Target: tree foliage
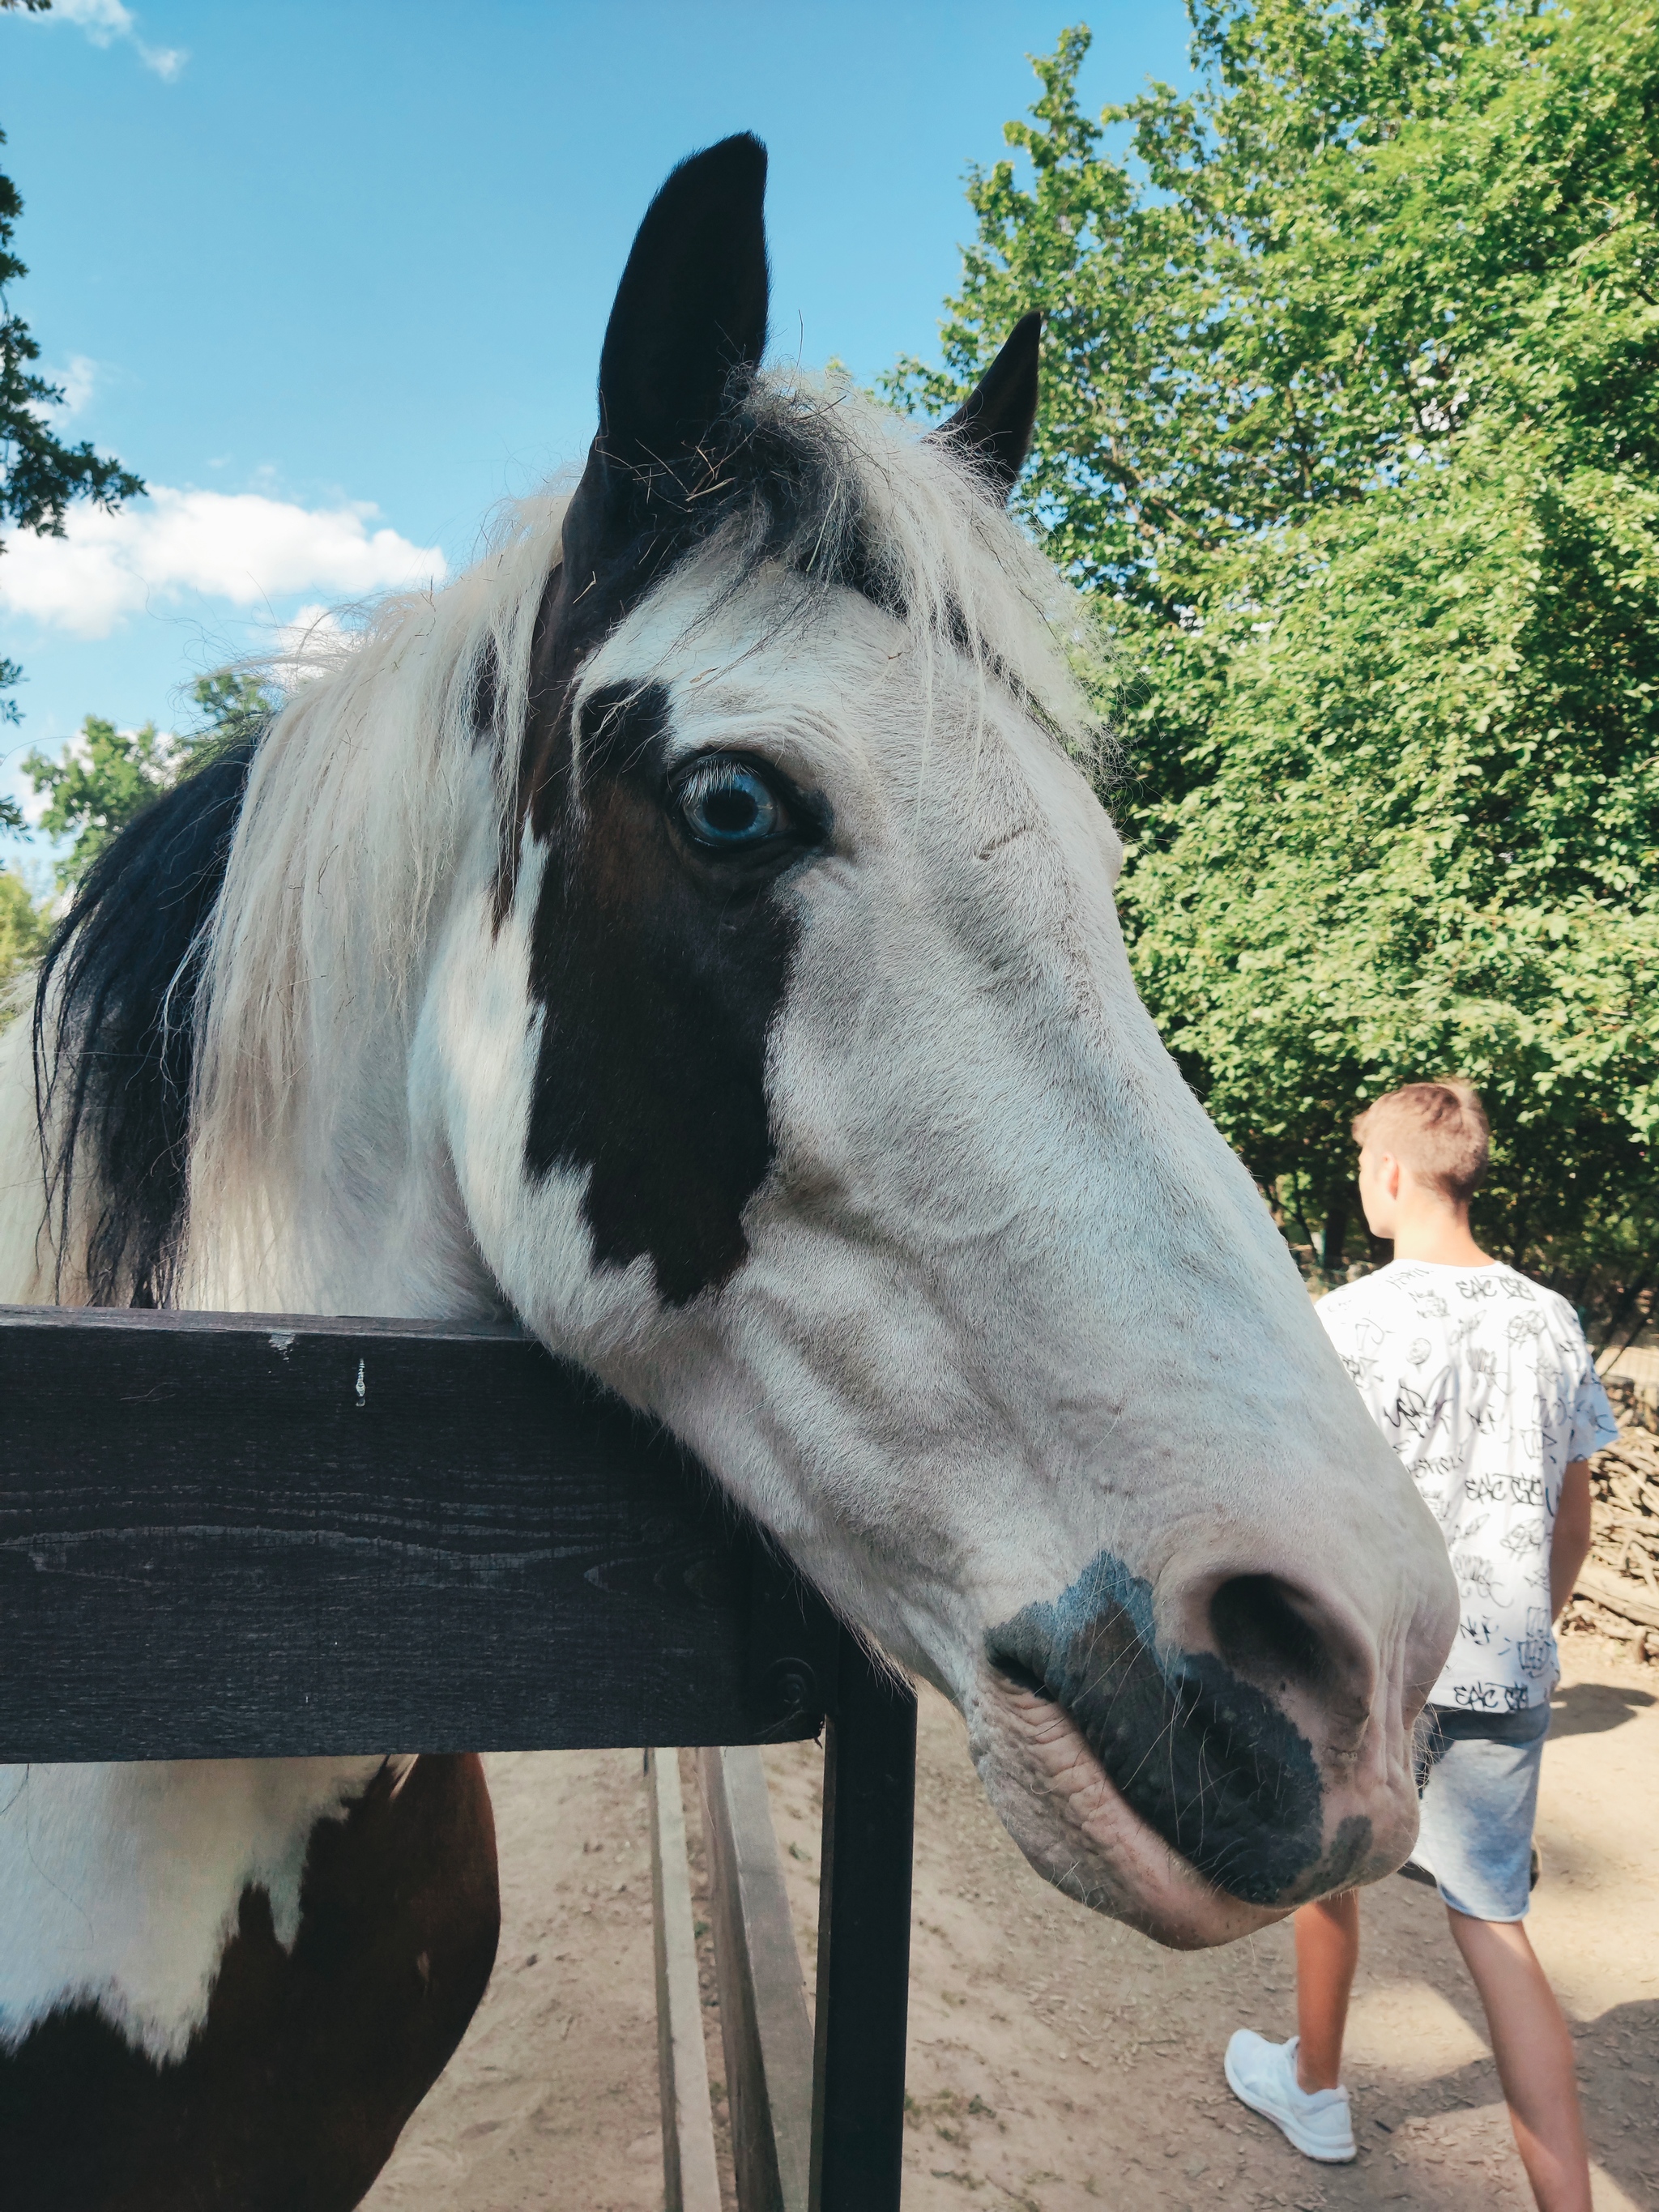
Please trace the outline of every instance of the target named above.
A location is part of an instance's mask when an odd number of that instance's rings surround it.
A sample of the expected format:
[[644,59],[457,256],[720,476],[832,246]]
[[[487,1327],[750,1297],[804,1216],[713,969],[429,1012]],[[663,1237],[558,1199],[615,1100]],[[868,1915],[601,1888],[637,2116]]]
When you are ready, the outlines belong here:
[[[41,412],[62,403],[64,390],[34,372],[30,365],[40,358],[40,347],[23,319],[8,307],[0,315],[0,516],[36,533],[62,535],[64,514],[71,500],[88,495],[107,507],[143,491],[141,480],[86,442],[67,446],[54,434]],[[0,291],[27,273],[26,266],[9,248],[23,204],[11,179],[0,176]]]
[[[60,892],[70,892],[85,869],[117,833],[179,779],[217,757],[226,747],[255,739],[279,706],[277,696],[264,681],[246,674],[222,671],[197,680],[191,693],[200,720],[183,734],[159,733],[152,722],[137,730],[121,730],[105,718],[91,715],[56,759],[33,750],[22,764],[37,793],[48,794],[39,826],[54,838],[73,837],[73,845],[54,868]],[[18,874],[0,867],[0,1030],[18,1010],[15,983],[43,951],[50,931],[49,908],[38,907]],[[21,813],[9,801],[0,801],[0,825],[23,829]]]
[[68,890],[122,827],[173,783],[176,768],[175,746],[150,721],[136,730],[121,730],[111,720],[88,714],[80,731],[56,760],[32,749],[22,764],[37,793],[48,793],[48,803],[40,818],[40,828],[53,837],[73,836],[73,845],[54,870],[60,889]]
[[1659,974],[1659,9],[1653,0],[1579,0],[1571,10],[1499,0],[1194,0],[1194,95],[1158,88],[1091,121],[1075,97],[1085,30],[1036,64],[1041,96],[1006,137],[1030,159],[1028,185],[1008,161],[969,176],[978,232],[943,329],[942,367],[902,362],[889,387],[900,403],[933,413],[965,391],[1019,311],[1047,311],[1044,404],[1024,499],[1056,556],[1097,595],[1117,641],[1127,777],[1109,796],[1132,845],[1122,898],[1140,986],[1212,1114],[1332,1269],[1358,1230],[1347,1120],[1364,1098],[1413,1077],[1458,1071],[1480,1084],[1494,1116],[1496,1167],[1476,1224],[1496,1244],[1619,1322],[1659,1261],[1659,1040],[1650,1012]]
[[12,987],[15,979],[33,963],[45,946],[46,926],[24,883],[15,872],[0,867],[0,1029],[3,1029],[14,1011]]
[[36,793],[49,796],[39,825],[52,836],[75,840],[55,869],[60,889],[69,890],[116,834],[184,775],[226,747],[258,734],[276,708],[276,698],[263,682],[247,675],[222,672],[198,679],[191,694],[203,718],[196,727],[181,734],[159,733],[153,721],[136,730],[122,730],[106,719],[88,714],[80,731],[56,759],[31,750],[22,765]]

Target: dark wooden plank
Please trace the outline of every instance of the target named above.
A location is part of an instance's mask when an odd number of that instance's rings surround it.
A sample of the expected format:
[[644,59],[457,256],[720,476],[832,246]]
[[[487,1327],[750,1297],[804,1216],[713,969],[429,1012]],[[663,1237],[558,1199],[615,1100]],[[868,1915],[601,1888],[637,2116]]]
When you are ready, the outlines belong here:
[[698,1754],[735,2178],[738,2212],[806,2212],[810,2177],[813,2082],[812,2033],[761,1754],[755,1747],[708,1748]]
[[811,2212],[900,2212],[908,1983],[916,1718],[915,1693],[876,1672],[850,1636],[845,1636],[840,1660],[837,1715],[827,1729],[815,2033]]
[[813,1733],[817,1714],[781,1721],[750,1626],[750,1585],[781,1573],[700,1471],[665,1437],[511,1328],[312,1318],[0,1310],[0,1761],[757,1741]]

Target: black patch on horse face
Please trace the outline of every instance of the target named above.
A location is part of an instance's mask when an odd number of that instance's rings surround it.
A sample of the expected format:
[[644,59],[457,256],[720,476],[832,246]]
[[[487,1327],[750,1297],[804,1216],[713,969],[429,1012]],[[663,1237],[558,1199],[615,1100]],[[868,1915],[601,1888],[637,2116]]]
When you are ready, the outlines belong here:
[[[583,670],[593,652],[658,583],[717,538],[724,556],[706,613],[774,563],[824,596],[841,586],[902,616],[902,596],[860,501],[857,472],[822,405],[797,405],[757,384],[768,317],[763,147],[744,135],[681,163],[653,201],[633,245],[607,326],[599,373],[599,429],[562,526],[561,560],[544,592],[532,642],[528,714],[495,884],[494,924],[498,933],[512,905],[526,836],[548,854],[531,943],[531,988],[545,1016],[527,1139],[529,1171],[590,1168],[585,1208],[599,1260],[621,1266],[649,1253],[661,1296],[676,1304],[727,1279],[747,1250],[741,1215],[774,1158],[764,1087],[766,1040],[786,988],[795,926],[771,886],[790,852],[775,851],[758,871],[708,865],[678,838],[665,780],[666,697],[659,687],[604,686],[587,699],[580,746],[571,725]],[[1006,368],[993,373],[957,441],[1004,460],[1025,386]],[[800,850],[822,838],[821,810],[795,793]]]
[[[764,149],[743,136],[682,163],[655,198],[634,243],[607,327],[599,375],[600,428],[563,525],[561,562],[545,591],[532,642],[529,714],[495,891],[497,930],[510,906],[526,834],[548,854],[531,938],[531,990],[545,1014],[526,1148],[529,1172],[588,1169],[585,1209],[599,1261],[621,1267],[648,1254],[661,1297],[677,1304],[726,1280],[747,1252],[741,1213],[774,1158],[764,1087],[766,1039],[786,988],[794,926],[771,885],[792,851],[780,846],[760,868],[711,865],[677,833],[666,764],[667,694],[659,686],[602,686],[585,701],[580,746],[572,724],[581,672],[591,654],[654,585],[718,532],[732,532],[734,584],[801,538],[804,516],[834,494],[799,441],[754,411],[755,374],[764,350],[769,289],[763,222]],[[810,843],[812,808],[799,813]]]
[[648,1254],[661,1297],[678,1305],[726,1280],[748,1252],[742,1212],[775,1157],[764,1080],[768,1033],[785,996],[796,924],[775,888],[781,868],[820,841],[823,828],[809,799],[790,793],[799,833],[754,868],[700,857],[678,829],[666,757],[668,700],[663,687],[612,684],[589,692],[581,705],[579,799],[568,775],[544,828],[549,856],[531,939],[531,984],[544,1014],[526,1142],[528,1170],[591,1170],[583,1206],[599,1261],[621,1267]]
[[217,903],[257,738],[230,747],[137,816],[93,862],[51,942],[39,975],[33,1017],[37,1099],[55,1148],[46,1165],[47,1200],[62,1254],[77,1187],[94,1194],[85,1265],[91,1304],[157,1305],[167,1303],[182,1238],[203,933]]
[[1115,1786],[1141,1818],[1216,1887],[1249,1903],[1273,1905],[1321,1871],[1333,1887],[1358,1867],[1370,1844],[1370,1823],[1359,1817],[1343,1821],[1322,1869],[1322,1788],[1311,1747],[1279,1705],[1211,1654],[1160,1650],[1153,1630],[1151,1585],[1103,1551],[1055,1604],[1031,1604],[990,1634],[986,1648],[991,1664],[1058,1701],[1078,1725]]

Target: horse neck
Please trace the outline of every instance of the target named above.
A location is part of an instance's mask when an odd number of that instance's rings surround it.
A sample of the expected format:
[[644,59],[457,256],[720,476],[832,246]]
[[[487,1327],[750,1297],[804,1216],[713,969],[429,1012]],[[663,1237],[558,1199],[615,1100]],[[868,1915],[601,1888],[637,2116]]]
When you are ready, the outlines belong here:
[[442,1151],[394,1146],[386,1132],[386,1153],[369,1174],[344,1157],[307,1160],[297,1171],[277,1162],[268,1189],[281,1193],[274,1202],[258,1188],[222,1209],[211,1205],[193,1208],[179,1303],[190,1308],[234,1311],[372,1315],[398,1318],[490,1318],[502,1312],[502,1301],[471,1236],[450,1164]]
[[435,1073],[416,1046],[417,1009],[384,1006],[349,1048],[313,1057],[280,1116],[270,1119],[254,1146],[243,1139],[234,1152],[209,1140],[202,1163],[192,1158],[188,1238],[179,1303],[190,1307],[264,1312],[374,1315],[405,1318],[487,1318],[501,1313],[503,1304],[471,1232],[442,1127]]

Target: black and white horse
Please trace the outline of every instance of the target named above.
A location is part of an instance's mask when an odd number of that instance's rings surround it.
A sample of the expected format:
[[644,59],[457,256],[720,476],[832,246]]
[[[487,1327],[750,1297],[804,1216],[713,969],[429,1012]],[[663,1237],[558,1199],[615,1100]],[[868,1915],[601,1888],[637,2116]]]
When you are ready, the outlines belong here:
[[[959,415],[921,441],[853,392],[765,370],[764,151],[737,137],[677,169],[647,213],[623,275],[600,360],[600,428],[575,493],[528,501],[478,565],[442,592],[388,604],[360,647],[295,690],[263,738],[198,772],[133,825],[95,866],[43,967],[34,1013],[0,1044],[0,1298],[420,1316],[511,1315],[678,1433],[859,1626],[961,1708],[986,1790],[1032,1863],[1073,1896],[1177,1946],[1219,1942],[1400,1862],[1415,1834],[1409,1734],[1451,1634],[1454,1590],[1438,1533],[1334,1358],[1263,1203],[1183,1084],[1134,994],[1112,903],[1119,843],[1080,767],[1091,721],[1068,662],[1081,621],[1065,586],[1004,513],[1036,404],[1037,323],[1027,317]],[[493,1832],[476,1760],[369,1759],[17,1770],[0,1779],[0,2191],[8,2204],[98,2212],[355,2204],[461,2033],[488,1978],[496,1933]]]

